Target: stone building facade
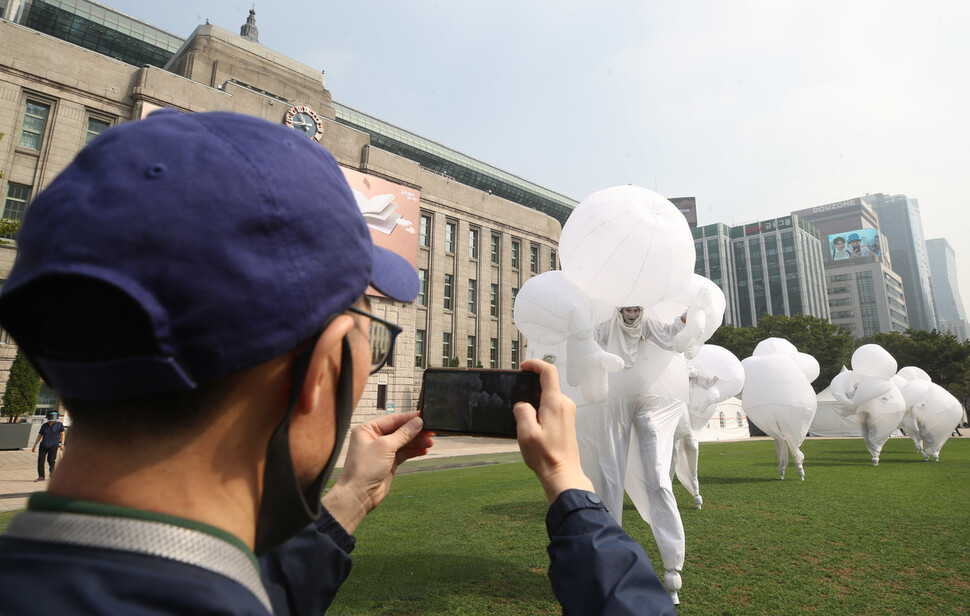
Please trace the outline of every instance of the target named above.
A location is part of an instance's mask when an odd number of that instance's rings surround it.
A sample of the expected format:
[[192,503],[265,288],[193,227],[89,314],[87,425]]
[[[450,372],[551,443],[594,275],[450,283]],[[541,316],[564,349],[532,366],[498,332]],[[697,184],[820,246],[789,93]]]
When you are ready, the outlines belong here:
[[[89,140],[112,125],[141,118],[160,106],[190,112],[229,110],[283,123],[296,107],[312,111],[316,139],[333,154],[343,167],[420,192],[420,213],[416,267],[424,280],[422,297],[415,304],[405,305],[374,297],[374,313],[402,325],[404,332],[398,339],[394,362],[370,380],[355,416],[355,423],[385,413],[415,408],[423,369],[457,357],[461,365],[512,368],[524,357],[526,340],[519,335],[511,319],[514,294],[530,276],[557,268],[556,248],[562,224],[547,214],[468,186],[408,159],[373,146],[369,134],[336,121],[334,105],[321,72],[278,54],[254,41],[209,24],[198,26],[163,68],[148,65],[137,67],[11,22],[0,20],[0,149],[0,195],[4,200],[4,218],[21,218],[32,197],[47,186]],[[0,281],[7,278],[15,247],[0,247]],[[0,370],[13,359],[0,349]]]

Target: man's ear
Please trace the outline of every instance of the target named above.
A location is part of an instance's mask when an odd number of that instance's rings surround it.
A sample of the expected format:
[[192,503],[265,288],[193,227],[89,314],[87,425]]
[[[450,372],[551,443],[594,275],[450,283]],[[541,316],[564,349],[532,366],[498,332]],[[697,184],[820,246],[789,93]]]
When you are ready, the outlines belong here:
[[296,412],[307,412],[316,407],[321,397],[334,389],[341,370],[342,344],[343,339],[355,326],[354,319],[348,315],[341,315],[332,320],[317,341],[309,362],[301,393],[301,398],[296,408]]

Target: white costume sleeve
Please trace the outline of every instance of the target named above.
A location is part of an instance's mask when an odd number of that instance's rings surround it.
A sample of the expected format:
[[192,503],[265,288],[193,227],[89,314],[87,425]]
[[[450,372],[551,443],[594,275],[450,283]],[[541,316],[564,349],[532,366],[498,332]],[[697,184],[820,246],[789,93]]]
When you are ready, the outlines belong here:
[[667,350],[673,350],[674,339],[678,333],[684,329],[686,324],[679,316],[672,322],[667,324],[651,318],[644,317],[644,335],[658,345]]

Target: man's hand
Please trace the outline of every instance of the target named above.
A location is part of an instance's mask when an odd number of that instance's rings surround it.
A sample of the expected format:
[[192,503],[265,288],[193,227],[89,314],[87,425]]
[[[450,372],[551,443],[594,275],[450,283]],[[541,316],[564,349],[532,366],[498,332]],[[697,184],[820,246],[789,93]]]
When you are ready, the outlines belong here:
[[536,359],[523,362],[521,369],[538,373],[542,390],[539,409],[526,402],[517,403],[513,410],[516,418],[518,440],[525,463],[538,477],[546,493],[548,502],[552,503],[563,490],[572,489],[593,490],[592,484],[582,471],[575,428],[576,407],[572,400],[561,393],[557,372],[554,366]]
[[347,456],[340,476],[333,488],[324,496],[322,502],[326,508],[348,533],[352,533],[365,515],[378,506],[388,493],[395,471],[400,464],[413,457],[424,455],[433,444],[432,434],[421,430],[423,423],[416,412],[384,416],[356,426],[351,432]]
[[35,444],[32,449],[32,452],[36,452],[37,446],[36,444]]

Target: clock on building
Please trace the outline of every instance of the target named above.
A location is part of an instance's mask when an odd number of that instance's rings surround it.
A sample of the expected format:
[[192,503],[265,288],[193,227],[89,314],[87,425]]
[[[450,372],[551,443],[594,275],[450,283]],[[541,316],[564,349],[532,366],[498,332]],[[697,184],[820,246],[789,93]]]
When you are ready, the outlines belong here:
[[324,129],[324,122],[322,117],[320,116],[308,106],[298,105],[290,108],[286,113],[283,120],[284,124],[306,135],[315,141],[319,142],[323,135]]

